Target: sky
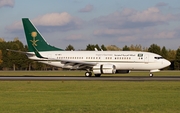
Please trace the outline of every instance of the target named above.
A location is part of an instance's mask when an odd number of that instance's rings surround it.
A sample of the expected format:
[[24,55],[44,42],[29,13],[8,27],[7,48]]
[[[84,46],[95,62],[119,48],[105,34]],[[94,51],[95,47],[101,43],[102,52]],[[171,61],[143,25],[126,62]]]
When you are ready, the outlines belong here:
[[11,41],[15,38],[18,37],[20,41],[27,45],[24,32],[22,25],[22,18],[29,18],[40,32],[48,43],[57,47],[64,49],[70,44],[77,50],[80,49],[85,49],[88,44],[96,44],[100,45],[104,44],[106,46],[111,45],[115,45],[121,48],[127,45],[141,45],[144,47],[148,47],[152,44],[156,44],[162,47],[164,46],[168,49],[172,49],[177,50],[180,46],[180,0],[35,0],[0,0],[0,37],[7,41]]

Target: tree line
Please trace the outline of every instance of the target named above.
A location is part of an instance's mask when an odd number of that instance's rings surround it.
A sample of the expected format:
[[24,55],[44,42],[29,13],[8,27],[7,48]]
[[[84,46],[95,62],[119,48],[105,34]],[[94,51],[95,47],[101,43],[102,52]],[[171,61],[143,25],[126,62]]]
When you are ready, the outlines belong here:
[[[40,63],[39,63],[35,61],[29,60],[25,54],[9,51],[6,50],[8,49],[27,52],[28,50],[28,49],[27,45],[24,45],[21,41],[16,38],[12,41],[7,41],[9,42],[4,41],[4,39],[0,38],[0,70],[41,70],[56,69],[55,67]],[[78,50],[81,51],[96,51],[94,50],[103,51],[145,51],[155,53],[160,55],[171,62],[171,65],[167,68],[165,69],[172,70],[180,70],[180,48],[179,48],[176,50],[166,49],[166,47],[164,45],[162,48],[156,44],[149,45],[151,46],[149,47],[143,47],[140,45],[133,45],[127,46],[126,44],[123,48],[119,48],[119,47],[115,45],[111,45],[107,46],[103,45],[99,46],[98,44],[88,44],[84,50]],[[65,50],[70,51],[74,51],[75,49],[72,45],[68,45]]]

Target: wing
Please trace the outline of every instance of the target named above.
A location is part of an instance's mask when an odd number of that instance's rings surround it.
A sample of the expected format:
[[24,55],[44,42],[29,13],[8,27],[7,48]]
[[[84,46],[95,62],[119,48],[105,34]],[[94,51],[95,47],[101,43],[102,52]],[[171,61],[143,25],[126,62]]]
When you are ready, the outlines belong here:
[[94,62],[91,62],[82,61],[68,60],[60,60],[62,64],[64,64],[63,68],[65,68],[71,66],[72,68],[70,69],[84,69],[91,68],[96,65],[98,64]]
[[96,65],[98,64],[94,62],[79,61],[73,60],[62,60],[50,58],[44,57],[40,54],[36,48],[36,47],[33,46],[34,51],[35,55],[39,58],[45,59],[47,61],[55,61],[59,62],[57,61],[62,62],[60,63],[65,65],[61,68],[67,68],[71,67],[71,69],[86,69],[91,68]]

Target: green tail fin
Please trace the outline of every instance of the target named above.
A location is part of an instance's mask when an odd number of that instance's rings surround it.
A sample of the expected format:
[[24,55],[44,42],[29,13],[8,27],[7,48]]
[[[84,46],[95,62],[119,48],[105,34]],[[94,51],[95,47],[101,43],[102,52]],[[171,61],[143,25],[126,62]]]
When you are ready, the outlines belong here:
[[62,51],[64,50],[50,45],[46,42],[39,32],[34,26],[28,18],[23,18],[22,20],[25,33],[28,46],[28,51],[30,52],[34,52],[34,50],[33,46],[36,47],[37,50],[40,51]]

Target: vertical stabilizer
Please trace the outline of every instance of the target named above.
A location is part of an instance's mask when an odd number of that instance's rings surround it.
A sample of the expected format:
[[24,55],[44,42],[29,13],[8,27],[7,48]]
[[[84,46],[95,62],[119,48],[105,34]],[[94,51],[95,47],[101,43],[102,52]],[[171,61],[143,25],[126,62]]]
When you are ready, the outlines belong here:
[[28,46],[28,50],[29,52],[33,52],[34,51],[33,46],[39,51],[59,51],[60,49],[60,51],[64,50],[50,45],[46,42],[39,32],[31,22],[28,18],[23,18],[22,20],[25,33]]

